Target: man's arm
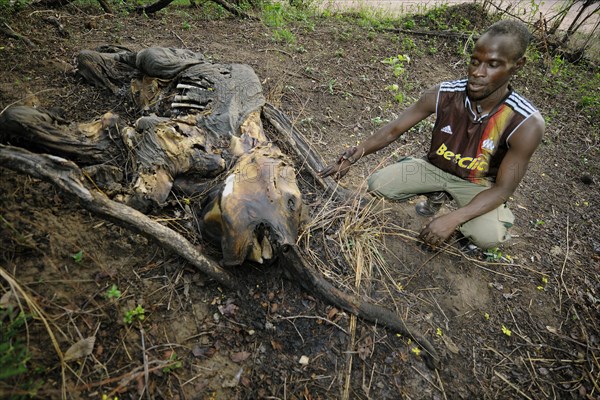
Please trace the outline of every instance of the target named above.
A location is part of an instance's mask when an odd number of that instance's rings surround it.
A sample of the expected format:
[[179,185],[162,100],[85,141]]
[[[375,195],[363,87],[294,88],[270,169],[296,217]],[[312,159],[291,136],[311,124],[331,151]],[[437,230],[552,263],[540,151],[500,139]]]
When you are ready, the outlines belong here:
[[482,215],[500,206],[514,193],[526,171],[531,157],[541,141],[545,128],[544,121],[540,114],[535,114],[513,133],[509,141],[509,148],[500,166],[494,186],[481,192],[472,199],[467,205],[452,212],[434,219],[422,230],[420,237],[429,244],[438,245],[445,241],[454,231],[458,226],[472,219]]
[[436,111],[437,92],[439,87],[437,86],[425,91],[418,100],[402,112],[396,120],[389,123],[383,127],[374,134],[355,147],[343,153],[336,162],[326,167],[319,173],[321,177],[326,177],[332,175],[336,178],[341,178],[346,174],[352,164],[361,158],[377,151],[385,147],[394,141],[400,136],[421,121]]

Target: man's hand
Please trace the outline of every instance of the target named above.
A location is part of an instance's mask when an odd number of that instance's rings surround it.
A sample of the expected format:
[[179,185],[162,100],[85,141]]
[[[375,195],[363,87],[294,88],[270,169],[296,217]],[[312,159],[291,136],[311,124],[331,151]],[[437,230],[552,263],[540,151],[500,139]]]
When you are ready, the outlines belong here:
[[453,217],[452,214],[447,214],[433,219],[424,227],[419,236],[421,240],[432,246],[440,246],[449,238],[459,225]]
[[333,179],[340,179],[345,176],[349,169],[352,164],[348,160],[344,160],[341,162],[337,162],[330,165],[326,167],[318,173],[320,177],[324,178],[333,175]]
[[339,156],[335,163],[329,165],[319,172],[319,176],[323,178],[333,175],[334,179],[340,179],[345,176],[349,169],[352,164],[356,161],[353,157],[357,151],[357,147],[353,146],[347,150]]

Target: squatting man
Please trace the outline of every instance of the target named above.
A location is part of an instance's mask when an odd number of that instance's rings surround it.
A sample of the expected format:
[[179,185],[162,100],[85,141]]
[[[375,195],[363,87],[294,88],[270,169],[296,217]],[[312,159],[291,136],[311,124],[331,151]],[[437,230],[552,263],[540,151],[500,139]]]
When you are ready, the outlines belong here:
[[510,238],[508,230],[513,224],[514,216],[505,203],[515,190],[524,176],[532,155],[541,141],[545,128],[544,120],[538,110],[525,98],[513,90],[509,83],[512,76],[522,68],[526,61],[525,52],[531,37],[525,24],[512,20],[502,20],[489,27],[475,43],[465,79],[443,82],[425,91],[416,103],[405,109],[395,121],[390,122],[360,144],[347,150],[333,163],[319,172],[322,177],[333,175],[337,179],[343,177],[352,165],[361,158],[386,147],[415,125],[432,114],[436,116],[430,148],[425,159],[407,157],[374,173],[368,180],[368,191],[374,195],[388,199],[402,201],[419,194],[427,194],[428,200],[417,205],[417,214],[433,217],[447,197],[451,196],[459,206],[453,212],[432,218],[420,233],[420,239],[435,247],[444,243],[457,229],[473,244],[482,249],[493,248]]

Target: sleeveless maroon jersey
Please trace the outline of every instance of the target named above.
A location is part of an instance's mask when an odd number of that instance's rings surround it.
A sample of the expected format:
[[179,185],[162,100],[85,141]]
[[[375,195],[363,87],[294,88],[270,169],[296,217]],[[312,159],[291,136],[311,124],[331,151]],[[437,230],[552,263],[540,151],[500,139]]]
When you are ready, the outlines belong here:
[[526,120],[538,111],[528,100],[511,90],[507,96],[489,113],[478,118],[472,109],[471,103],[466,93],[467,79],[441,83],[438,93],[436,111],[436,121],[433,129],[431,146],[427,157],[430,163],[447,172],[477,184],[488,185],[495,181],[499,166],[509,147],[508,141],[512,133]]

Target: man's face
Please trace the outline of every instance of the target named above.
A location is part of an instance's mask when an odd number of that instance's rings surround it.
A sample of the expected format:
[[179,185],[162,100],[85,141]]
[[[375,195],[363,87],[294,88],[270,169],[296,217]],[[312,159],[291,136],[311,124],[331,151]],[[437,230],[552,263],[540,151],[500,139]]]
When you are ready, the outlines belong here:
[[513,37],[502,35],[492,36],[486,33],[476,42],[468,68],[468,94],[471,99],[477,101],[492,97],[499,97],[495,100],[499,102],[506,93],[506,89],[511,76],[525,63],[525,57],[514,60],[515,49]]

